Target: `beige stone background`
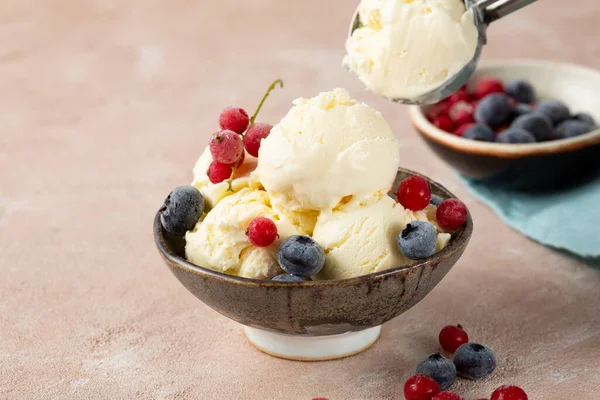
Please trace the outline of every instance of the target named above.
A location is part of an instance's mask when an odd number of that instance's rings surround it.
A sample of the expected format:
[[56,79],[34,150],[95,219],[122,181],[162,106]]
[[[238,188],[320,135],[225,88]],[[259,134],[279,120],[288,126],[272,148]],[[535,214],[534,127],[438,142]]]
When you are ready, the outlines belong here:
[[[512,231],[466,193],[452,172],[426,148],[409,125],[405,109],[364,92],[358,82],[340,67],[344,38],[355,0],[252,0],[2,0],[0,10],[0,399],[308,399],[323,395],[331,400],[401,399],[402,385],[420,359],[437,350],[436,337],[442,325],[462,322],[473,338],[495,349],[500,365],[494,376],[480,383],[461,382],[454,388],[468,400],[487,396],[502,383],[522,385],[534,400],[600,399],[600,276],[598,270],[535,243]],[[371,350],[346,360],[318,363],[289,362],[263,355],[247,344],[239,326],[200,303],[175,280],[155,251],[151,234],[152,216],[172,187],[191,181],[191,168],[217,126],[219,109],[232,104],[254,109],[267,84],[279,76],[287,85],[269,100],[259,120],[275,123],[289,108],[291,99],[342,86],[382,111],[403,143],[402,164],[439,180],[464,199],[474,216],[476,231],[467,252],[443,282],[422,303],[384,327],[382,338]],[[567,61],[600,68],[600,6],[596,0],[543,0],[491,27],[484,59],[527,57]]]

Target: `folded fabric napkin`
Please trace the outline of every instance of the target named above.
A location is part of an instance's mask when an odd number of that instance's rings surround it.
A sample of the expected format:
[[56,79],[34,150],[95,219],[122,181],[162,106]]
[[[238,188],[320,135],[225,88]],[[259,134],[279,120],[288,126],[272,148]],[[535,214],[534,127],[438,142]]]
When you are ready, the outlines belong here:
[[600,179],[596,179],[583,185],[573,188],[554,192],[534,193],[526,193],[500,187],[481,181],[475,181],[460,177],[473,195],[493,210],[503,221],[516,230],[538,242],[559,249],[565,250],[586,259],[589,263],[598,264],[600,260]]

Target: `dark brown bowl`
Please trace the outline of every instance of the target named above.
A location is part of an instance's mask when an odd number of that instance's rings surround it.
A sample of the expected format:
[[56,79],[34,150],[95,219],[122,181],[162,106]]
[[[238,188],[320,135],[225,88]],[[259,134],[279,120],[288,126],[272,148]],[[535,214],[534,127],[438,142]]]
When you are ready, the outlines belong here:
[[[157,247],[167,265],[180,282],[194,295],[216,311],[244,325],[279,333],[318,336],[362,330],[380,325],[408,310],[428,294],[442,279],[461,256],[467,245],[473,230],[473,223],[470,216],[464,226],[454,233],[448,246],[431,257],[410,267],[404,266],[350,279],[331,281],[313,281],[301,283],[284,283],[235,277],[189,263],[184,256],[182,239],[172,237],[163,231],[158,212],[154,220],[154,236]],[[444,198],[455,197],[442,186],[426,178],[432,187],[432,192]],[[401,180],[417,173],[401,169],[397,176],[394,191]]]
[[[573,177],[583,180],[596,175],[600,169],[600,129],[574,138],[529,144],[484,143],[465,139],[440,130],[428,121],[424,114],[426,107],[410,107],[410,118],[417,131],[432,150],[453,168],[466,177],[484,181],[500,186],[522,190],[534,190],[555,189],[573,184]],[[479,67],[471,82],[476,82],[480,76],[495,76],[505,81],[512,79],[527,79],[533,84],[542,98],[554,98],[562,100],[575,112],[589,112],[600,122],[600,72],[579,66],[540,61],[504,61],[487,63]]]

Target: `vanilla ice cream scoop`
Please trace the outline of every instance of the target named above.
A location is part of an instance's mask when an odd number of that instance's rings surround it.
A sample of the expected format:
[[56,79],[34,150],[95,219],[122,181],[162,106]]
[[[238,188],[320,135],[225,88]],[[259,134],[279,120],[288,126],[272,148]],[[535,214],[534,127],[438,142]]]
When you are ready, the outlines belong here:
[[378,192],[387,193],[393,182],[399,166],[399,146],[389,126],[380,113],[365,104],[354,101],[346,90],[336,89],[309,99],[297,99],[289,112],[271,131],[270,135],[261,142],[257,168],[254,173],[269,194],[274,209],[291,219],[297,218],[305,222],[305,232],[310,234],[320,211],[333,209],[347,196],[359,197],[369,196]]
[[361,0],[351,24],[350,33],[346,43],[347,55],[344,60],[344,65],[358,76],[368,89],[394,101],[410,104],[427,104],[434,103],[452,94],[465,84],[475,69],[481,53],[481,48],[486,42],[486,28],[488,24],[536,0],[485,0],[478,2],[471,0],[396,0]]

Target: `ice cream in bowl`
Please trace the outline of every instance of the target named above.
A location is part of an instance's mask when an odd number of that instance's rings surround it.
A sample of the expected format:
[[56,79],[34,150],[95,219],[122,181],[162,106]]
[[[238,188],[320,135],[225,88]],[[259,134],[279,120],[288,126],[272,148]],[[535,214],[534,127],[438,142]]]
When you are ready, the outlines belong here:
[[401,168],[397,140],[382,115],[367,105],[356,101],[342,88],[307,99],[297,99],[288,113],[274,126],[255,122],[256,113],[251,118],[241,109],[226,109],[220,118],[221,130],[213,135],[211,143],[196,163],[192,185],[174,189],[154,218],[154,236],[158,250],[177,279],[193,294],[213,309],[242,324],[250,342],[264,352],[284,358],[304,360],[333,359],[357,353],[373,344],[380,334],[381,325],[414,306],[436,286],[461,256],[472,234],[472,222],[464,205],[442,186],[420,175]]

